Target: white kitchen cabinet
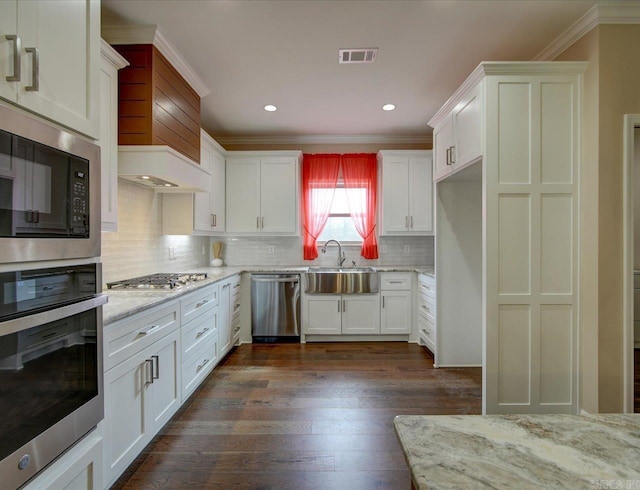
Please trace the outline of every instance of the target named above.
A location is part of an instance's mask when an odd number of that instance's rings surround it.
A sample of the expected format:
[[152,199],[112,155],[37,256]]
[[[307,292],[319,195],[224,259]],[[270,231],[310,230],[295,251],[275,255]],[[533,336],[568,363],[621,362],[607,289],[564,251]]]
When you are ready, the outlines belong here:
[[[437,172],[436,213],[436,361],[439,366],[483,366],[483,413],[578,413],[579,269],[580,248],[579,225],[580,153],[582,78],[587,64],[582,62],[487,62],[480,64],[429,123],[436,130],[453,114],[458,133],[452,168],[448,174]],[[461,144],[461,133],[474,134],[479,130],[481,144]],[[467,115],[459,113],[459,107],[470,107]],[[456,165],[470,165],[463,169],[456,169]],[[479,123],[473,113],[481,114]]]
[[25,485],[21,490],[101,490],[103,486],[103,440],[100,425],[70,448]]
[[219,345],[220,359],[232,348],[239,335],[239,329],[236,333],[235,327],[239,325],[240,301],[240,284],[241,278],[239,274],[220,282],[219,317]]
[[[104,459],[104,488],[113,483],[178,409],[181,403],[180,378],[180,340],[179,321],[172,323],[172,327],[164,327],[167,309],[178,303],[175,302],[157,310],[157,319],[149,327],[145,326],[156,310],[131,319],[125,319],[111,326],[122,334],[121,327],[128,323],[137,338],[144,338],[162,331],[163,336],[148,346],[138,350],[145,343],[131,345],[126,335],[116,335],[110,347],[105,347],[105,359],[115,359],[109,356],[111,347],[116,350],[126,344],[120,352],[125,352],[131,355],[105,372],[104,381],[105,412],[104,427],[105,450]],[[113,328],[109,327],[106,332],[108,337]],[[105,362],[105,367],[111,364]]]
[[303,328],[305,335],[357,335],[380,334],[379,295],[376,293],[372,294],[343,295],[335,294],[305,294],[305,302]]
[[227,157],[226,174],[226,233],[252,234],[293,235],[299,233],[299,168],[302,156],[300,152],[295,151],[265,152],[229,152]]
[[225,231],[225,164],[224,149],[203,130],[201,130],[201,166],[209,175],[210,181],[209,192],[167,194],[163,196],[163,234],[180,235],[217,235]]
[[434,355],[434,361],[436,361],[436,342],[437,336],[436,323],[435,278],[426,274],[421,274],[418,276],[417,313],[418,335],[419,343],[427,347]]
[[[4,99],[95,139],[99,137],[99,112],[100,14],[100,2],[96,0],[60,1],[51,0],[29,1],[12,1],[0,1],[0,96]],[[22,46],[17,49],[17,40]]]
[[438,181],[453,173],[458,171],[481,158],[483,154],[482,137],[483,107],[481,94],[482,84],[478,82],[461,98],[458,104],[435,126],[433,134],[433,143],[435,158],[435,172],[434,179]]
[[101,44],[100,80],[100,133],[99,140],[101,160],[101,198],[102,202],[101,211],[102,231],[117,231],[118,177],[118,121],[117,117],[118,105],[118,70],[130,64],[107,43],[102,39]]
[[406,335],[412,333],[412,278],[414,274],[410,273],[380,273],[381,279],[380,333],[385,334],[401,334]]
[[428,235],[433,233],[433,194],[432,151],[385,151],[378,152],[381,171],[381,187],[382,191],[381,204],[381,235]]

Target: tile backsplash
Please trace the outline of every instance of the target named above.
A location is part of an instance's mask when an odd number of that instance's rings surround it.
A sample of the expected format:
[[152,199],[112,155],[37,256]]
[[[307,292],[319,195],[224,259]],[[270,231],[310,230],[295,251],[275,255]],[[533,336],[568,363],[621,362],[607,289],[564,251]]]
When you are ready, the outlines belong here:
[[[162,235],[162,195],[120,179],[118,195],[118,232],[102,232],[103,283],[159,272],[174,272],[208,266],[213,242],[223,241],[223,259],[225,264],[232,266],[257,265],[330,266],[336,263],[337,251],[335,246],[330,246],[326,254],[321,254],[315,261],[304,261],[302,253],[302,237],[203,237]],[[434,237],[380,237],[379,242],[379,260],[365,260],[360,255],[360,246],[348,245],[344,246],[348,266],[354,261],[359,265],[434,265]]]
[[[219,241],[224,243],[222,257],[225,264],[230,266],[253,265],[289,265],[312,266],[331,266],[336,264],[337,254],[337,247],[333,244],[329,246],[326,254],[320,253],[318,258],[312,261],[303,261],[302,246],[302,238],[298,237],[212,237],[211,242]],[[378,238],[379,252],[379,258],[375,260],[366,260],[360,256],[360,246],[348,245],[343,247],[346,257],[345,265],[351,265],[354,260],[358,266],[389,265],[434,265],[434,243],[433,236],[428,237],[382,237]]]
[[209,265],[209,237],[199,237],[166,235],[162,235],[162,194],[157,194],[152,190],[130,183],[121,179],[118,183],[118,232],[102,232],[103,283],[159,272],[175,272]]

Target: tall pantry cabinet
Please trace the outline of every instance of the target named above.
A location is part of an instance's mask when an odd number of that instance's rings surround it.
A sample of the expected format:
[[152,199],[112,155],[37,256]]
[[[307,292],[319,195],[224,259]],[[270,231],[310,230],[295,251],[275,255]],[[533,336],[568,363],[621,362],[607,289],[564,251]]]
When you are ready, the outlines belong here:
[[[578,413],[578,368],[577,355],[578,335],[579,179],[580,89],[585,63],[545,62],[482,63],[428,124],[434,127],[434,153],[436,160],[436,311],[438,328],[436,365],[483,365],[483,413]],[[470,108],[463,118],[454,117],[461,107]],[[462,121],[463,133],[455,126]],[[463,145],[464,151],[457,151],[456,146]]]

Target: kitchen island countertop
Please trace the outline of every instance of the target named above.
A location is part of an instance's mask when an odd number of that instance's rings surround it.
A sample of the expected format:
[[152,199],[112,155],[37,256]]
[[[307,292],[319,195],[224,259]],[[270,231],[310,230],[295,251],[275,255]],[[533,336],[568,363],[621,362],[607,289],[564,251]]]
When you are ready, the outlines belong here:
[[601,414],[597,415],[508,415],[412,416],[396,416],[394,425],[411,472],[413,487],[417,489],[473,488],[478,489],[540,489],[577,489],[640,489],[640,414]]
[[[266,265],[268,266],[248,265],[246,266],[201,267],[179,272],[206,272],[208,277],[204,280],[172,290],[118,290],[106,289],[102,292],[108,295],[109,301],[103,308],[103,324],[106,326],[114,322],[145,310],[152,307],[178,298],[183,295],[240,273],[250,272],[305,273],[309,266]],[[375,270],[382,272],[415,272],[433,275],[434,271],[433,266],[420,266],[408,265],[406,266],[374,266]]]

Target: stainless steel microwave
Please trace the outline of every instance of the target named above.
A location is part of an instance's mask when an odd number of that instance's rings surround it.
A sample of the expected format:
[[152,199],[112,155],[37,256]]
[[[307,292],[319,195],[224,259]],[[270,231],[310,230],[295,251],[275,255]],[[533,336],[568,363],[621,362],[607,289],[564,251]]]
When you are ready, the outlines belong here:
[[82,138],[4,106],[0,106],[0,263],[29,262],[36,261],[96,257],[100,255],[100,152],[98,147]]

